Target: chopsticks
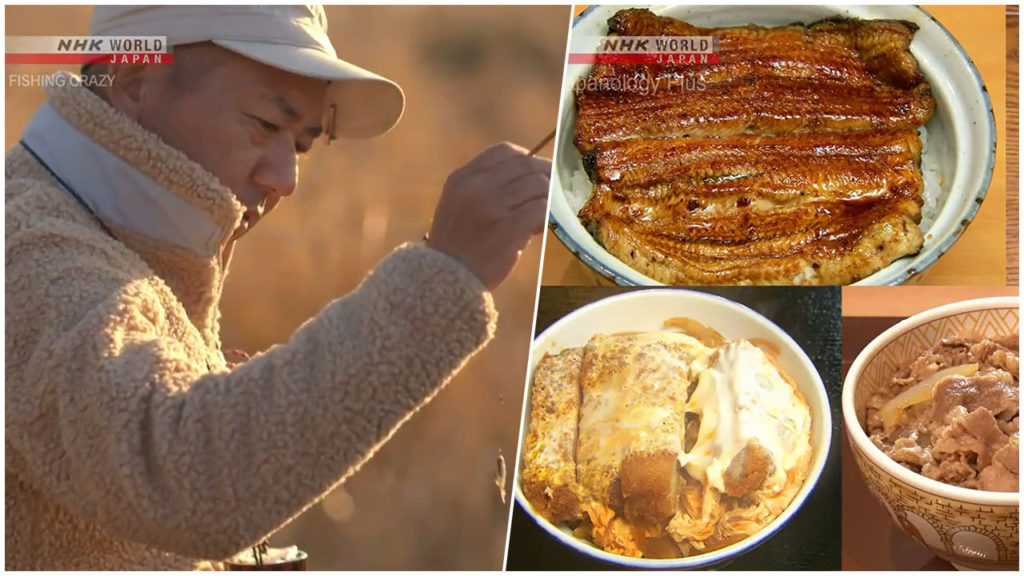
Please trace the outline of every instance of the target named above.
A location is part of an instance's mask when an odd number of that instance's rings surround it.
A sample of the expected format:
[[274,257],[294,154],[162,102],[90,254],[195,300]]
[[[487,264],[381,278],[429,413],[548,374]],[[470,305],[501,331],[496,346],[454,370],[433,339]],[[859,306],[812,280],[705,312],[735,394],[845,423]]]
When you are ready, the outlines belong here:
[[544,148],[550,141],[554,139],[557,129],[553,129],[548,135],[529,151],[528,156],[534,156]]
[[[553,140],[556,134],[557,127],[556,129],[554,129],[528,152],[528,156],[533,157],[545,147],[549,143]],[[423,234],[423,241],[425,242],[429,240],[429,231]]]

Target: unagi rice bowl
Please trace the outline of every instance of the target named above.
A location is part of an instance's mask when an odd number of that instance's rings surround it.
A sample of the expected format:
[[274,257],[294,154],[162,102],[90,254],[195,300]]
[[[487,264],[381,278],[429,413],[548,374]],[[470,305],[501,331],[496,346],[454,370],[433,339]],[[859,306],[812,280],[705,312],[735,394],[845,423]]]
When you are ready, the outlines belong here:
[[[712,285],[807,284],[894,284],[907,282],[933,264],[962,234],[983,200],[994,162],[994,128],[989,100],[976,70],[953,38],[923,10],[912,7],[778,7],[763,13],[747,6],[731,10],[676,6],[649,10],[594,6],[575,23],[570,43],[580,53],[591,36],[607,34],[662,36],[711,34],[721,39],[722,59],[717,65],[569,64],[564,85],[556,184],[551,206],[554,233],[594,271],[620,284]],[[649,80],[708,76],[710,87],[677,97],[662,90],[645,95],[621,88],[591,89],[600,79],[644,74]],[[831,39],[859,33],[885,40],[881,67],[860,47],[842,55],[826,56]],[[762,50],[769,62],[780,54],[794,61],[788,72],[777,72],[748,53]],[[729,78],[749,76],[754,80],[752,92]],[[845,73],[821,76],[816,67],[826,70],[835,65]],[[764,45],[747,36],[765,37]]]

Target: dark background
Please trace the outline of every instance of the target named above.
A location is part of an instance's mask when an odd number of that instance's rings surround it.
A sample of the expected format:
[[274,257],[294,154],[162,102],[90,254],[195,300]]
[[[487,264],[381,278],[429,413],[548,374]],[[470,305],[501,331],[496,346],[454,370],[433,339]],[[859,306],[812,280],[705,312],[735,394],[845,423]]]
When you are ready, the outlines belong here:
[[[827,389],[832,419],[832,440],[827,463],[817,486],[800,509],[784,527],[757,547],[718,567],[723,569],[750,570],[840,569],[840,464],[839,451],[841,412],[841,301],[839,288],[722,287],[690,289],[717,295],[748,306],[771,320],[794,339],[813,361]],[[556,541],[540,528],[517,503],[513,512],[506,568],[510,570],[612,570],[620,568],[583,555]],[[543,287],[540,292],[535,336],[564,315],[588,303],[628,290],[620,287]]]

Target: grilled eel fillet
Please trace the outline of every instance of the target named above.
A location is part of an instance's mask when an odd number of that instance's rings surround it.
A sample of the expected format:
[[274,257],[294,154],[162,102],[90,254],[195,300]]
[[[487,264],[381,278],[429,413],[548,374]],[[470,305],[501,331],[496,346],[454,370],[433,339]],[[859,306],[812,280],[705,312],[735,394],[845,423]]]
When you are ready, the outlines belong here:
[[[908,49],[916,25],[893,21],[827,20],[808,25],[706,29],[632,8],[619,12],[608,21],[612,33],[631,36],[674,35],[713,35],[720,39],[720,64],[697,65],[595,65],[587,81],[577,86],[576,143],[594,187],[593,197],[580,212],[581,220],[610,253],[653,279],[670,284],[845,284],[864,278],[902,256],[918,252],[924,242],[919,227],[923,185],[919,170],[921,144],[916,131],[934,111],[934,101]],[[601,82],[614,77],[645,79],[645,83]]]
[[[826,20],[812,24],[780,27],[699,28],[671,18],[657,16],[647,10],[633,9],[620,11],[609,20],[610,33],[626,36],[687,35],[718,36],[720,63],[700,65],[595,65],[587,81],[577,88],[576,147],[585,152],[601,142],[628,138],[682,136],[726,136],[738,134],[777,134],[785,132],[916,128],[929,119],[935,103],[908,48],[917,27],[910,22],[842,20]],[[642,78],[649,83],[605,82],[601,80],[627,77]],[[704,89],[693,90],[698,81]]]
[[609,252],[647,276],[668,284],[770,284],[785,283],[843,284],[855,281],[867,270],[874,271],[905,254],[917,251],[924,240],[916,224],[921,218],[923,181],[918,168],[922,143],[914,130],[858,133],[854,139],[843,133],[800,134],[787,136],[632,140],[610,143],[584,156],[594,185],[593,194],[579,214],[583,222]]

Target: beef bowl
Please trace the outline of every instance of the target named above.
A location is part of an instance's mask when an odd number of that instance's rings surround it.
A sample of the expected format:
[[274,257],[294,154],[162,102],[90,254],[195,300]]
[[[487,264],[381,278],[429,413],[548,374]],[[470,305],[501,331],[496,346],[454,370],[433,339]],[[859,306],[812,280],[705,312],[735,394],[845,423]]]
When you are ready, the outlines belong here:
[[959,569],[1017,570],[1019,563],[1019,301],[1018,297],[970,300],[937,307],[908,318],[878,336],[857,356],[844,381],[842,400],[844,425],[859,469],[871,494],[879,501],[899,529]]

